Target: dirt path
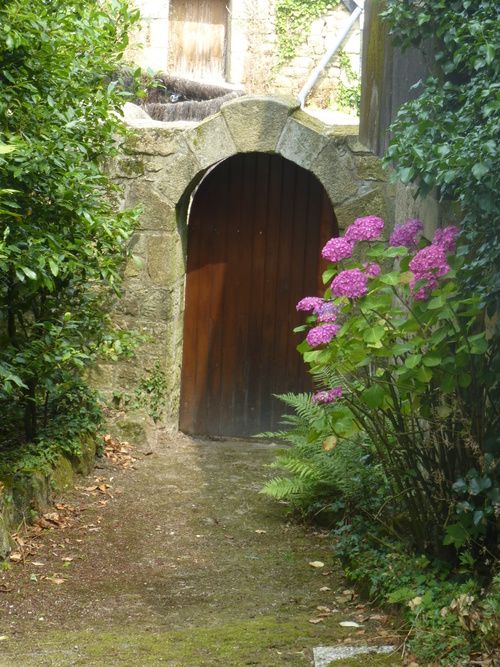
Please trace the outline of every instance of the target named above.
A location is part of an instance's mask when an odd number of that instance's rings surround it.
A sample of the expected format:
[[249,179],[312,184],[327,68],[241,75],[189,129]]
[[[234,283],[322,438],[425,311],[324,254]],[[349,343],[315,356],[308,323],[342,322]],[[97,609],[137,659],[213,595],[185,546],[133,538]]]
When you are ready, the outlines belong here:
[[[275,472],[263,467],[274,458],[273,446],[253,443],[194,441],[180,435],[174,439],[155,436],[132,452],[138,457],[133,469],[124,469],[103,458],[92,475],[62,497],[40,533],[24,538],[24,559],[0,574],[0,667],[70,666],[140,666],[165,664],[174,667],[305,666],[314,664],[313,648],[324,646],[369,646],[392,643],[387,619],[351,595],[339,571],[333,567],[331,542],[326,532],[309,530],[286,522],[286,507],[257,494],[264,480]],[[357,660],[350,658],[331,665],[400,665],[399,655],[383,656],[370,653]],[[344,621],[356,622],[359,626],[341,627]],[[321,659],[316,651],[316,665],[330,664]],[[325,567],[311,567],[313,561],[323,562]]]

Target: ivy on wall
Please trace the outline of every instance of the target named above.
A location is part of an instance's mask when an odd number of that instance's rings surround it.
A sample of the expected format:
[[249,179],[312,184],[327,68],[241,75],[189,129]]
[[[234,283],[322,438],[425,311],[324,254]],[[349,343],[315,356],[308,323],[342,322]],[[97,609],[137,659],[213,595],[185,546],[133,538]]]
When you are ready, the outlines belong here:
[[353,68],[349,55],[342,49],[338,52],[339,60],[339,67],[344,71],[346,82],[341,79],[335,94],[335,103],[339,110],[345,111],[359,115],[361,88],[361,83],[359,75]]
[[310,27],[312,22],[340,3],[340,0],[276,0],[275,8],[276,24],[276,32],[278,40],[278,56],[280,64],[294,58],[298,46],[310,32]]

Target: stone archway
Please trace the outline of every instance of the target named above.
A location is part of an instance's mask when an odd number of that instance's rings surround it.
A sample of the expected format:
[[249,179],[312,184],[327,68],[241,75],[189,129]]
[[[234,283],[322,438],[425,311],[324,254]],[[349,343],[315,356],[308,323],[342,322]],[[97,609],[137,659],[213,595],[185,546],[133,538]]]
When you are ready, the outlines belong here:
[[258,153],[277,154],[313,174],[323,187],[335,211],[340,232],[356,217],[373,213],[387,219],[390,193],[379,159],[374,156],[352,136],[352,127],[342,128],[327,126],[300,110],[296,100],[281,97],[249,96],[233,100],[223,105],[219,113],[199,123],[164,123],[143,118],[128,121],[137,134],[122,145],[121,155],[113,165],[115,181],[124,189],[120,205],[126,207],[138,205],[142,206],[141,224],[132,243],[132,249],[141,264],[130,261],[126,267],[122,299],[114,305],[113,316],[118,324],[130,329],[137,329],[150,336],[151,342],[140,350],[137,364],[125,363],[96,369],[96,383],[108,394],[118,387],[130,392],[142,377],[151,372],[159,358],[168,383],[166,422],[173,428],[177,428],[179,411],[184,303],[184,287],[186,268],[188,211],[191,195],[207,171],[221,161],[241,153]]

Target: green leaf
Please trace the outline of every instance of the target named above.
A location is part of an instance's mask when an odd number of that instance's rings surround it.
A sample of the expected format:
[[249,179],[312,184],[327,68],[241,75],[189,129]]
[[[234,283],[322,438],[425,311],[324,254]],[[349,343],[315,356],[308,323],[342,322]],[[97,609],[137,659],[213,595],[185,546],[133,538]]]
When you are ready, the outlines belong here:
[[466,373],[463,373],[459,375],[459,377],[458,382],[461,387],[466,388],[471,384],[472,379],[470,375]]
[[444,545],[448,545],[453,544],[457,549],[467,542],[468,538],[469,538],[468,534],[461,524],[453,524],[445,527],[446,536],[443,543]]
[[427,308],[431,310],[440,308],[447,303],[447,299],[446,295],[442,294],[440,295],[429,300],[427,304]]
[[483,176],[485,176],[490,170],[489,166],[485,163],[483,162],[479,162],[481,163],[476,163],[472,168],[472,172],[477,179],[481,180]]
[[398,284],[399,282],[400,276],[399,272],[390,272],[392,273],[383,274],[379,276],[379,279],[382,283],[393,286]]
[[478,526],[481,522],[484,516],[484,512],[481,510],[475,510],[473,514],[473,522],[475,526]]
[[367,343],[371,344],[375,344],[379,342],[384,336],[386,332],[385,328],[381,326],[376,326],[365,330],[363,334],[363,340]]
[[405,360],[405,365],[408,369],[412,369],[414,368],[421,362],[422,358],[422,354],[415,354],[408,356]]
[[35,272],[31,269],[23,266],[21,269],[27,277],[33,280],[36,280],[37,276]]
[[48,259],[50,260],[48,260],[52,275],[56,277],[58,277],[57,276],[59,272],[59,267],[56,261],[51,258]]
[[432,351],[425,354],[422,359],[424,365],[430,367],[439,366],[442,362],[442,355],[437,352],[432,352]]
[[421,366],[418,370],[415,376],[420,382],[425,383],[429,383],[433,375],[433,373],[430,369],[423,366]]
[[453,410],[450,406],[446,405],[441,405],[437,407],[436,412],[440,418],[445,419],[451,414],[452,414]]
[[368,388],[364,390],[361,397],[363,402],[367,404],[370,408],[375,409],[380,407],[384,401],[386,395],[386,391],[381,385],[377,384],[373,384]]
[[405,167],[407,168],[399,169],[398,174],[399,178],[404,185],[406,185],[412,180],[415,175],[416,171],[413,167]]

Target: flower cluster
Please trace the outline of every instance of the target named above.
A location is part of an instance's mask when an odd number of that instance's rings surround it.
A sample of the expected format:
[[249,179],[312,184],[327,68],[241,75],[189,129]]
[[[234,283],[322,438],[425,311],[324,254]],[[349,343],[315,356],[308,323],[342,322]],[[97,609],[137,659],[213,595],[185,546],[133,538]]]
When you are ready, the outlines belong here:
[[420,234],[423,231],[424,227],[423,223],[419,220],[415,219],[410,219],[403,225],[396,225],[394,230],[390,237],[390,245],[394,247],[403,246],[410,248],[416,248]]
[[331,341],[333,337],[337,335],[338,331],[338,326],[334,324],[324,324],[324,325],[315,327],[309,330],[306,339],[309,346],[313,347],[317,347],[323,344],[327,344]]
[[340,306],[334,304],[328,301],[325,301],[319,306],[314,309],[313,313],[318,315],[317,322],[334,322],[337,320],[337,316],[340,309]]
[[329,240],[322,250],[322,256],[332,262],[336,262],[351,256],[354,244],[345,238],[337,237]]
[[343,392],[343,387],[336,387],[329,391],[324,390],[317,393],[312,397],[312,402],[327,403],[333,403],[336,399],[341,397]]
[[454,226],[450,226],[442,230],[439,228],[436,232],[432,244],[441,248],[446,252],[455,252],[455,238],[459,233],[459,229]]
[[[409,263],[409,267],[415,278],[409,283],[415,300],[426,300],[430,292],[438,287],[438,279],[447,273],[450,269],[446,259],[445,252],[443,248],[437,245],[431,245],[421,249]],[[414,287],[417,282],[424,279],[428,282],[415,293]]]
[[319,297],[305,297],[297,304],[296,309],[298,311],[309,311],[314,309],[320,306],[324,303],[323,299]]
[[374,278],[380,274],[381,272],[381,267],[377,264],[372,264],[364,263],[363,266],[365,269],[365,274],[372,278]]
[[353,243],[357,241],[365,241],[379,238],[385,222],[380,218],[375,216],[368,216],[366,217],[356,219],[352,225],[347,229],[344,236],[346,240]]
[[341,297],[343,296],[355,299],[367,293],[367,285],[368,279],[366,274],[358,268],[348,269],[339,273],[333,280],[331,284],[331,292],[337,297]]

